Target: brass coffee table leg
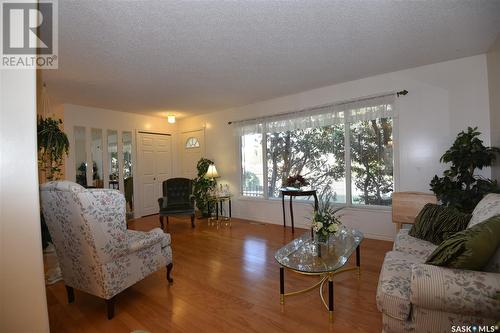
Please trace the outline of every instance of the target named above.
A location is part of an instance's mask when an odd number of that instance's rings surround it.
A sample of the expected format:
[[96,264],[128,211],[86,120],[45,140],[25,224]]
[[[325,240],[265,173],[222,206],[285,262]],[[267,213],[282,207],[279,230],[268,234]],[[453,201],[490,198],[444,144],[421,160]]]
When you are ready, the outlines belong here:
[[[336,275],[332,272],[330,273],[328,273],[328,274],[322,282],[320,286],[320,290],[319,291],[321,299],[324,305],[327,309],[329,313],[329,321],[333,321],[334,299],[334,295],[333,276]],[[324,298],[323,293],[323,286],[326,281],[328,281],[328,304]]]
[[284,267],[280,267],[280,304],[283,305],[284,303]]
[[360,245],[358,245],[356,249],[356,258],[357,276],[358,280],[360,279],[361,273],[360,266],[361,262],[360,249]]
[[[316,283],[308,288],[296,291],[285,293],[284,286],[284,268],[282,265],[280,268],[280,304],[284,306],[285,297],[299,295],[311,291],[319,286],[319,293],[323,304],[329,313],[329,320],[333,322],[334,298],[334,290],[333,279],[335,275],[346,272],[356,270],[359,274],[359,267],[347,267],[333,272],[323,273],[306,273],[293,270],[292,271],[305,275],[311,275],[320,276],[320,280]],[[323,287],[327,281],[328,283],[328,303],[325,299],[323,292]]]
[[329,301],[329,308],[328,306],[329,314],[329,320],[332,321],[333,321],[334,299],[333,274],[330,273],[328,277],[328,283],[329,289],[328,287]]

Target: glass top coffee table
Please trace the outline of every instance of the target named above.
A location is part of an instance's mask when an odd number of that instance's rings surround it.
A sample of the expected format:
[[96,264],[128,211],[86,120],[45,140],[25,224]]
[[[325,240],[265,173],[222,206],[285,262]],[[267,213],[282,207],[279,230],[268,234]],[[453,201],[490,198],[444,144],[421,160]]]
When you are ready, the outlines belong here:
[[[359,279],[360,273],[360,248],[359,246],[363,239],[363,234],[358,230],[342,227],[337,234],[331,237],[327,245],[318,244],[311,236],[311,232],[307,232],[303,235],[295,239],[278,250],[275,255],[275,259],[280,265],[280,304],[284,304],[285,297],[301,294],[312,290],[319,286],[321,300],[329,312],[329,319],[333,320],[333,276],[340,273],[355,270]],[[316,275],[321,278],[317,283],[307,289],[286,293],[284,291],[284,272],[285,268],[298,273],[308,275]],[[343,267],[355,250],[356,254],[356,267]],[[325,300],[323,293],[323,286],[328,280],[328,304]]]

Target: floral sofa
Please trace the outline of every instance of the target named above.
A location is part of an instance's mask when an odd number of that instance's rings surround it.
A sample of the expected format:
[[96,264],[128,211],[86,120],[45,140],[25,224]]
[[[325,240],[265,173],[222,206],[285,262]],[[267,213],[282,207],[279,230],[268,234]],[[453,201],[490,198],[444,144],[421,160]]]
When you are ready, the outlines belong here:
[[[409,332],[421,333],[451,332],[453,326],[492,325],[500,319],[500,300],[494,296],[500,291],[500,247],[484,271],[461,270],[435,266],[425,264],[426,259],[434,250],[437,246],[429,242],[412,237],[408,235],[408,229],[402,229],[396,237],[392,251],[387,253],[381,271],[377,291],[377,307],[382,313],[384,333]],[[500,213],[500,194],[489,194],[480,201],[474,211],[468,227],[472,226]]]
[[106,189],[86,189],[75,183],[64,181],[55,181],[41,185],[41,208],[52,239],[54,244],[62,272],[63,279],[68,291],[68,300],[72,303],[74,296],[74,288],[105,299],[108,306],[108,319],[114,316],[114,296],[159,269],[167,267],[167,279],[171,283],[170,272],[172,265],[172,251],[170,245],[170,235],[157,228],[147,232],[127,230],[125,216],[126,212],[124,196],[119,191]]

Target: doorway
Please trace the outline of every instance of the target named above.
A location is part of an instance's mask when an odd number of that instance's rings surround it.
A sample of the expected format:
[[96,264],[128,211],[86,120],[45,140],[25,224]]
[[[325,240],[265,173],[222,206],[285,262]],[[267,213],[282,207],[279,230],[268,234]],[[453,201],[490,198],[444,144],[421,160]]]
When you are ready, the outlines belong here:
[[181,173],[182,177],[193,179],[197,176],[197,170],[196,166],[198,161],[204,156],[205,138],[205,130],[203,129],[197,130],[180,133],[180,145],[179,150],[181,153]]
[[172,177],[172,140],[170,134],[164,134],[139,131],[137,137],[138,157],[137,162],[139,183],[138,181],[139,199],[139,212],[138,216],[142,216],[155,214],[159,213],[158,198],[162,196],[162,184],[164,180]]

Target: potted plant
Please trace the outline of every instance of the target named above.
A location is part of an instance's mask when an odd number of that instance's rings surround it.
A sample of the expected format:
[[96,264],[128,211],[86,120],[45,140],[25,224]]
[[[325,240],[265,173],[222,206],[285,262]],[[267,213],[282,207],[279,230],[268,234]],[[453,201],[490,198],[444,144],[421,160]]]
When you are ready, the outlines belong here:
[[339,217],[335,214],[345,207],[334,208],[329,201],[324,201],[320,203],[318,210],[314,211],[311,225],[314,233],[314,242],[316,244],[318,251],[318,256],[321,256],[321,247],[328,244],[330,236],[335,235],[340,229],[342,223]]
[[198,209],[201,214],[201,217],[208,217],[208,196],[209,192],[215,188],[216,184],[216,180],[205,177],[205,173],[206,174],[210,165],[214,162],[205,158],[201,158],[197,164],[197,177],[193,180],[193,184],[194,188],[193,190],[197,209]]
[[327,201],[324,202],[320,203],[319,208],[313,214],[312,227],[318,241],[318,242],[325,243],[328,241],[329,236],[337,233],[341,224],[341,221],[339,217],[334,214],[343,209],[344,207],[335,208]]
[[54,119],[50,117],[44,118],[40,116],[38,118],[37,127],[38,159],[39,169],[46,180],[51,180],[58,179],[61,174],[61,169],[63,162],[64,155],[67,155],[69,151],[69,141],[67,136],[59,127],[62,123],[62,119]]
[[471,213],[477,204],[487,193],[498,192],[499,188],[497,182],[475,174],[476,169],[480,169],[491,166],[500,151],[498,147],[487,147],[483,145],[483,141],[479,138],[480,132],[475,128],[468,127],[467,132],[461,131],[453,144],[440,158],[440,162],[445,163],[451,163],[451,167],[447,170],[443,172],[443,177],[434,176],[430,184],[432,190],[436,195],[442,204],[453,207],[465,213]]

